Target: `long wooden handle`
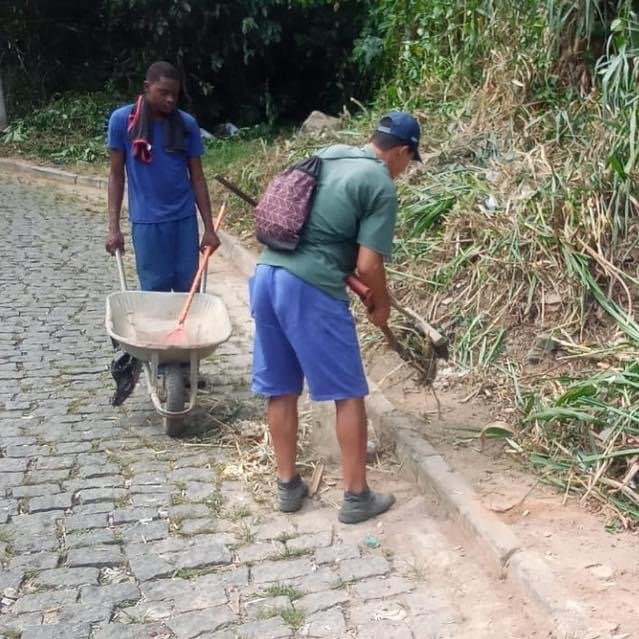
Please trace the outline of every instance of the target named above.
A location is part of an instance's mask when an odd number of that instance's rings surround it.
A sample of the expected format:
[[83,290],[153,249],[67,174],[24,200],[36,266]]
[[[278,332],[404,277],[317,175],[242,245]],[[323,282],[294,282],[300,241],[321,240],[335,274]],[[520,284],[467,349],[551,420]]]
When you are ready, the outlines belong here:
[[[440,333],[421,317],[411,310],[403,307],[391,296],[391,303],[393,307],[401,313],[419,324],[431,341],[439,357],[448,359],[448,339]],[[354,275],[350,275],[345,278],[345,282],[360,298],[369,311],[373,304],[372,293],[369,287],[366,285]],[[398,342],[391,330],[387,327],[383,327],[382,330],[391,348],[397,350]]]
[[220,175],[216,175],[215,179],[228,189],[230,191],[239,197],[251,206],[256,207],[258,202],[257,200],[249,195],[227,179]]
[[[201,259],[197,272],[193,281],[187,298],[178,319],[178,328],[182,327],[192,304],[193,299],[199,285],[200,280],[210,257],[214,251],[213,247],[206,246]],[[226,214],[226,202],[224,202],[221,207],[214,225],[215,231],[218,231]]]

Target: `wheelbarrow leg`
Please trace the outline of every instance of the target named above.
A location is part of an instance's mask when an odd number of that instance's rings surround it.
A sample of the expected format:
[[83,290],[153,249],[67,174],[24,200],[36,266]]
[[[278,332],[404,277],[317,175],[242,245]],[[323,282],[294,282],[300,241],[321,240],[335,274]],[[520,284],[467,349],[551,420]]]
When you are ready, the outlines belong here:
[[[172,412],[180,412],[184,410],[185,406],[185,387],[183,374],[181,364],[167,364],[164,376],[164,380],[166,397],[166,410]],[[165,433],[171,437],[176,437],[182,434],[185,428],[185,424],[183,416],[164,416],[163,420]]]

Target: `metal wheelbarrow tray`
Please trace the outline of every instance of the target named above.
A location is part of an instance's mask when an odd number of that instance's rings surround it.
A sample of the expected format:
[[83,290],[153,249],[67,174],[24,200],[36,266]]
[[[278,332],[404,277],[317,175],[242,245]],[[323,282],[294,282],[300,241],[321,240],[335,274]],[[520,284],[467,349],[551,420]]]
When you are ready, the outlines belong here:
[[[106,299],[106,329],[109,336],[119,343],[122,349],[143,363],[148,389],[155,408],[165,419],[167,431],[173,430],[170,422],[185,415],[195,406],[199,361],[212,354],[218,346],[228,340],[232,331],[230,319],[224,303],[219,296],[206,293],[197,293],[194,297],[190,312],[184,328],[184,338],[178,346],[166,338],[176,326],[176,320],[187,297],[187,293],[173,293],[138,291],[122,291],[110,294]],[[171,403],[169,396],[164,406],[159,397],[157,383],[160,364],[166,365],[166,374],[181,375],[180,364],[190,364],[190,397],[186,407],[183,400]]]

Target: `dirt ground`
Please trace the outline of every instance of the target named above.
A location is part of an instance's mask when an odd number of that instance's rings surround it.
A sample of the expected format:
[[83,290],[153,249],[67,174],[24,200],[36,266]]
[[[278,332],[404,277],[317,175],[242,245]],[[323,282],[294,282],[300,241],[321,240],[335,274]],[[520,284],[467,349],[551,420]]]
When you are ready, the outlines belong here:
[[485,507],[494,512],[510,526],[526,547],[541,553],[567,591],[586,606],[592,618],[601,620],[606,631],[620,638],[639,637],[637,626],[637,585],[639,581],[639,563],[637,559],[637,534],[629,532],[609,533],[603,514],[590,512],[587,506],[540,483],[532,473],[527,471],[512,453],[507,452],[503,442],[488,441],[482,452],[479,440],[465,428],[480,428],[497,419],[513,422],[513,416],[489,401],[475,398],[465,402],[476,388],[466,386],[453,368],[441,368],[435,387],[441,406],[441,418],[432,392],[416,385],[405,366],[389,375],[401,362],[395,354],[376,351],[367,354],[367,371],[373,380],[381,383],[381,390],[392,403],[406,411],[424,418],[426,425],[424,435],[455,469],[460,472],[480,497]]

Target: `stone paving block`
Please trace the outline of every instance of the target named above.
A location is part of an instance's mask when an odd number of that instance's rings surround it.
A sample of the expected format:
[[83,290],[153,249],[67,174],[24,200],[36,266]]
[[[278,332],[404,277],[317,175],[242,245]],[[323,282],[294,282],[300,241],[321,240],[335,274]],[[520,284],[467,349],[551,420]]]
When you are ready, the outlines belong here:
[[4,491],[5,489],[19,486],[23,483],[25,474],[21,472],[2,472],[0,475],[0,490]]
[[311,573],[300,578],[291,581],[290,583],[303,592],[308,593],[312,593],[330,590],[339,587],[343,582],[335,569],[327,566],[323,566]]
[[227,604],[227,596],[225,590],[222,588],[217,590],[203,591],[194,590],[179,596],[174,599],[174,610],[176,614],[202,610],[206,610]]
[[96,624],[105,623],[109,621],[113,612],[114,606],[110,601],[98,604],[76,603],[65,606],[59,610],[57,622],[64,625],[91,624]]
[[3,445],[8,446],[22,446],[35,445],[38,443],[35,437],[22,435],[20,436],[3,436]]
[[89,624],[70,625],[60,624],[51,624],[49,625],[26,627],[22,632],[21,639],[89,639],[91,632],[91,628]]
[[71,479],[63,482],[62,486],[63,490],[75,493],[81,491],[117,488],[125,488],[125,481],[123,477],[119,475],[111,476],[88,478],[90,479]]
[[28,484],[58,483],[69,478],[70,469],[62,469],[60,470],[36,470],[28,473],[25,479]]
[[[180,467],[168,473],[168,480],[172,483],[203,482],[209,484],[213,484],[217,478],[215,471],[213,469],[207,468]],[[205,462],[210,464],[210,458]]]
[[72,468],[75,462],[73,458],[67,457],[52,457],[44,456],[38,458],[35,464],[35,469],[42,470],[51,470],[68,469]]
[[67,565],[71,568],[93,567],[100,568],[116,566],[125,562],[125,558],[119,546],[111,545],[105,546],[95,546],[88,548],[82,548],[72,549],[68,552],[67,561]]
[[136,578],[141,582],[159,578],[171,576],[175,571],[174,566],[158,557],[157,555],[148,554],[131,557],[129,559],[129,563],[131,571]]
[[290,539],[296,536],[297,532],[295,528],[288,520],[282,518],[278,518],[273,521],[258,526],[255,532],[255,541],[269,541],[273,539],[280,540]]
[[177,520],[179,521],[187,519],[200,519],[210,516],[210,510],[205,504],[183,504],[175,506],[171,506],[168,510],[169,519],[173,521]]
[[66,531],[99,529],[108,527],[107,514],[94,514],[92,515],[71,515],[64,518],[61,521]]
[[0,637],[5,638],[5,636],[9,638],[13,635],[18,635],[25,627],[37,626],[42,623],[42,614],[38,612],[28,613],[17,615],[11,614],[3,611],[2,615],[0,615]]
[[116,507],[113,501],[102,501],[99,502],[81,505],[76,504],[73,508],[73,513],[79,516],[99,514],[108,514],[114,511]]
[[61,489],[58,484],[44,483],[45,484],[31,485],[27,485],[17,486],[12,489],[12,496],[16,498],[31,498],[52,495],[61,493]]
[[415,582],[401,577],[393,576],[386,578],[374,578],[361,581],[353,585],[352,590],[355,595],[361,600],[366,601],[373,599],[381,599],[391,597],[395,595],[410,592],[415,589]]
[[0,499],[0,524],[5,524],[13,515],[17,515],[18,511],[18,504],[17,500],[13,499]]
[[[274,618],[246,623],[234,628],[226,634],[220,634],[225,639],[235,639],[240,636],[243,639],[289,639],[294,637],[294,632],[279,616]],[[218,635],[213,635],[216,639]]]
[[79,479],[93,479],[108,476],[119,475],[121,474],[121,470],[120,466],[114,463],[106,463],[99,465],[84,465],[79,468],[78,475]]
[[183,569],[196,569],[227,564],[231,563],[232,557],[230,550],[225,546],[221,544],[213,544],[209,545],[198,545],[188,550],[168,555],[166,555],[166,559],[172,563],[176,568]]
[[12,606],[11,611],[14,614],[19,614],[59,608],[76,602],[78,595],[76,590],[63,590],[44,592],[33,594],[27,594],[20,597]]
[[260,543],[242,547],[237,550],[238,560],[242,563],[250,563],[259,562],[277,555],[282,554],[285,550],[285,545],[281,542],[277,541],[273,541],[269,543]]
[[154,508],[127,508],[125,509],[118,509],[113,512],[110,517],[113,525],[117,526],[125,524],[136,523],[140,522],[147,523],[158,518],[158,510]]
[[169,536],[169,527],[167,521],[153,521],[148,523],[132,524],[118,528],[118,534],[126,544],[147,544],[151,542],[163,540]]
[[57,539],[55,529],[51,530],[49,533],[45,533],[40,530],[33,531],[25,528],[20,535],[12,537],[12,547],[17,554],[30,553],[35,553],[39,551],[48,552],[53,552],[59,550],[59,543]]
[[191,482],[187,482],[183,492],[185,498],[190,501],[195,502],[204,500],[217,495],[218,491],[214,483],[197,482],[193,481]]
[[132,496],[143,495],[153,495],[164,496],[169,493],[168,485],[165,484],[163,485],[139,484],[137,485],[129,485],[129,491]]
[[314,534],[303,535],[289,540],[286,543],[287,548],[295,550],[313,550],[317,548],[330,546],[332,542],[333,536],[332,531],[324,531]]
[[135,583],[126,582],[106,585],[102,586],[83,586],[80,590],[80,602],[93,606],[105,603],[115,605],[120,605],[125,602],[131,602],[139,600],[141,596],[139,587]]
[[293,607],[297,610],[303,611],[307,617],[321,611],[329,609],[340,604],[346,604],[349,600],[349,593],[344,589],[324,591],[306,595],[298,599],[293,602]]
[[103,501],[115,501],[127,498],[128,496],[128,491],[120,488],[108,488],[104,489],[98,488],[79,490],[77,497],[80,504],[86,504]]
[[213,518],[199,518],[195,519],[184,519],[179,524],[180,533],[184,535],[198,535],[204,533],[212,533],[216,531],[217,527],[217,520]]
[[91,442],[65,442],[61,443],[56,443],[56,453],[59,455],[69,455],[87,452],[91,450],[92,446]]
[[[213,456],[208,453],[200,453],[192,455],[185,454],[177,459],[174,464],[174,469],[177,470],[185,468],[189,470],[193,468],[197,468],[210,465],[214,460]],[[173,482],[173,476],[170,472],[169,479]],[[209,472],[211,470],[204,468]]]
[[145,485],[165,485],[167,482],[167,475],[164,471],[151,471],[134,474],[130,479],[131,487]]
[[152,601],[140,600],[133,606],[121,607],[116,614],[116,619],[118,622],[134,624],[157,622],[164,622],[173,614],[174,610],[172,601]]
[[285,596],[277,596],[275,597],[258,597],[249,599],[245,605],[246,614],[249,619],[261,619],[270,618],[276,616],[282,611],[293,609],[290,599]]
[[254,584],[259,584],[271,582],[281,582],[306,575],[313,571],[312,563],[307,559],[298,559],[294,560],[268,561],[256,565],[252,571]]
[[28,509],[30,513],[35,513],[70,509],[72,505],[72,495],[68,493],[64,493],[62,494],[31,498],[29,501]]
[[45,552],[36,552],[19,555],[10,559],[9,566],[9,570],[22,570],[27,571],[52,569],[58,566],[59,558],[59,553]]
[[97,585],[98,581],[99,571],[94,568],[59,568],[40,572],[34,579],[35,587],[50,588],[54,588],[71,587],[85,585]]
[[340,562],[338,570],[342,580],[348,582],[374,576],[387,574],[390,570],[390,566],[387,560],[381,557],[369,557],[360,559],[351,559]]
[[0,574],[0,598],[3,592],[8,589],[12,589],[17,591],[24,578],[24,572],[20,571],[2,571]]
[[335,607],[328,610],[322,611],[308,617],[300,630],[300,634],[305,637],[314,638],[328,638],[332,639],[345,636],[346,632],[346,624],[343,612],[340,608]]
[[80,548],[93,547],[102,544],[114,544],[118,542],[113,531],[108,529],[96,529],[84,532],[73,532],[66,535],[65,542],[67,548]]
[[172,631],[162,624],[132,624],[112,623],[105,626],[97,628],[94,632],[94,639],[173,639],[175,636]]
[[[97,468],[102,467],[106,468],[109,461],[109,459],[106,453],[98,452],[94,452],[90,453],[79,454],[76,459],[76,462],[79,467],[88,466]],[[110,475],[121,475],[119,467]]]
[[[132,557],[142,555],[152,554],[160,556],[164,556],[168,554],[186,550],[193,546],[193,539],[177,537],[171,537],[169,538],[149,543],[143,540],[139,542],[126,544],[126,553],[128,557]],[[151,526],[153,523],[145,525]]]
[[129,465],[130,471],[134,474],[140,474],[150,472],[166,472],[168,469],[168,463],[154,460],[144,459],[144,455],[138,455]]
[[319,565],[337,562],[347,559],[355,559],[360,557],[360,550],[358,546],[349,544],[333,544],[332,546],[320,548],[317,549],[315,555],[315,562]]
[[[26,470],[29,462],[27,459],[19,458],[10,458],[2,457],[0,460],[0,473],[15,472],[22,472]],[[5,431],[5,427],[3,425],[3,432]]]
[[195,588],[207,589],[214,588],[221,585],[231,589],[242,588],[248,586],[249,580],[249,570],[245,565],[240,567],[226,570],[218,569],[211,573],[190,580]]
[[[173,578],[171,579],[161,579],[141,584],[141,592],[147,600],[152,601],[171,599],[178,597],[184,593],[194,590],[193,586],[188,579],[180,578]],[[216,588],[220,588],[220,584],[216,584]]]
[[202,612],[192,612],[177,616],[167,621],[166,624],[176,635],[177,639],[194,639],[205,633],[211,633],[220,628],[230,624],[240,618],[226,606],[222,606]]
[[137,494],[131,496],[131,502],[133,506],[137,508],[152,507],[158,508],[163,507],[168,508],[171,503],[171,497],[168,492],[163,493]]
[[32,458],[49,452],[44,446],[31,445],[12,446],[14,445],[5,447],[5,453],[6,457],[25,458]]

